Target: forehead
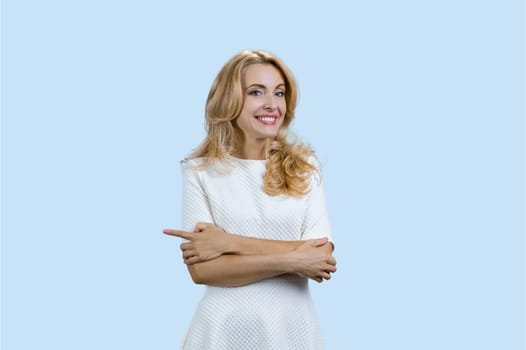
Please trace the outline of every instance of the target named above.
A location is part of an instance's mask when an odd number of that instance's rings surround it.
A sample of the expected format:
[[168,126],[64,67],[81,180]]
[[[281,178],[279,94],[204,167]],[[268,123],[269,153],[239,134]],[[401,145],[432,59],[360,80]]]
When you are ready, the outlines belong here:
[[274,66],[270,64],[252,64],[247,67],[244,74],[244,82],[245,86],[249,86],[252,84],[259,84],[271,87],[274,87],[280,84],[284,84],[284,80],[282,75],[280,71]]

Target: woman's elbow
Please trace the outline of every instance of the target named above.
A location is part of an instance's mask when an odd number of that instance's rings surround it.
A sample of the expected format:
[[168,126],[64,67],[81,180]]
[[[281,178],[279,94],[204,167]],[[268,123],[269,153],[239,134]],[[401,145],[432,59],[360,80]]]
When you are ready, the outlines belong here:
[[196,264],[188,265],[187,267],[193,282],[199,285],[203,284],[207,284],[206,277],[203,273],[203,269],[199,266],[200,264],[198,263]]
[[209,264],[205,263],[198,263],[187,266],[193,282],[198,285],[205,285],[221,287],[234,287],[246,284],[247,283],[231,281],[224,277],[222,278],[217,274],[217,270],[212,269]]

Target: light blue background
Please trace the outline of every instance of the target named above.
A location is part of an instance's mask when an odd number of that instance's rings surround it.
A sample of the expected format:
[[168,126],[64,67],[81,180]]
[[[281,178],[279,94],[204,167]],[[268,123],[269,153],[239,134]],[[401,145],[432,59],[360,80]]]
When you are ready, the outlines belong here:
[[339,270],[332,281],[312,287],[328,349],[435,349],[446,350],[524,349],[524,5],[522,1],[408,1],[275,1],[58,1],[3,0],[2,13],[2,349],[177,349],[204,288],[192,284],[179,255],[178,240],[161,235],[163,227],[179,227],[181,182],[178,162],[202,140],[204,102],[214,76],[227,59],[243,48],[263,48],[277,53],[293,70],[302,90],[294,130],[316,149],[321,160],[335,239]]

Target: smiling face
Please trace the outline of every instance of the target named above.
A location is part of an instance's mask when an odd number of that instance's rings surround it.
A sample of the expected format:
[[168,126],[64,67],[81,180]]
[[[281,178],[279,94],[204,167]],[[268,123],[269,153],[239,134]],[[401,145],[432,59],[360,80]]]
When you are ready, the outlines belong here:
[[246,151],[252,149],[259,152],[266,139],[275,137],[284,119],[286,111],[285,86],[285,82],[282,75],[279,70],[272,65],[268,64],[252,64],[247,67],[244,74],[243,85],[244,100],[242,109],[240,114],[235,121],[237,126],[241,129],[243,136],[243,142],[242,147],[246,155]]

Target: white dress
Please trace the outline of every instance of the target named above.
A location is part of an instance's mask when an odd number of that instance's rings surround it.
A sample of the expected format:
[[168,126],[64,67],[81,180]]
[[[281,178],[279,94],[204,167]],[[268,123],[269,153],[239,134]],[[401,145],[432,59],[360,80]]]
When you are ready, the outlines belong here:
[[[203,159],[194,159],[182,162],[183,176],[183,208],[182,225],[184,230],[192,232],[197,222],[212,222],[228,232],[257,238],[280,240],[302,240],[330,236],[330,229],[321,180],[316,174],[312,177],[310,193],[302,197],[269,196],[262,189],[266,160],[235,160],[235,166],[226,173],[212,170],[196,170],[194,166],[201,163]],[[186,350],[242,350],[289,349],[306,350],[323,348],[316,314],[309,292],[307,279],[291,275],[284,275],[239,287],[224,287],[206,286],[205,293],[197,308],[182,347]]]

